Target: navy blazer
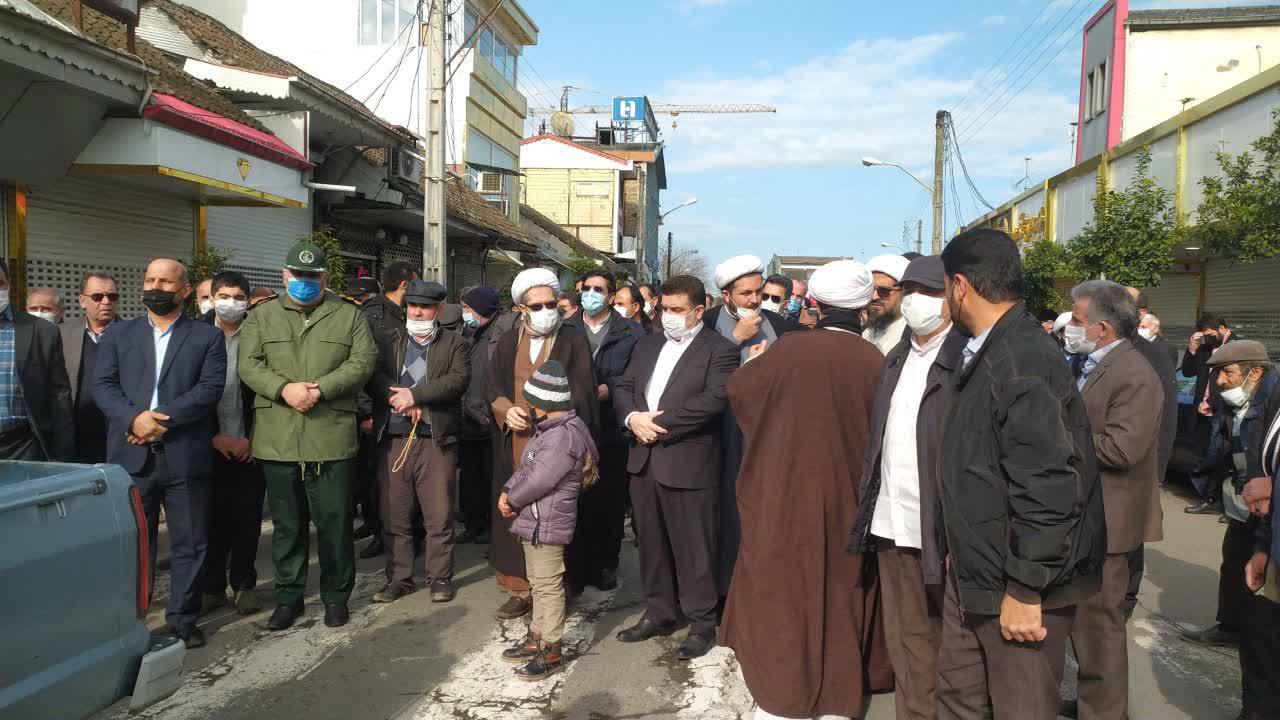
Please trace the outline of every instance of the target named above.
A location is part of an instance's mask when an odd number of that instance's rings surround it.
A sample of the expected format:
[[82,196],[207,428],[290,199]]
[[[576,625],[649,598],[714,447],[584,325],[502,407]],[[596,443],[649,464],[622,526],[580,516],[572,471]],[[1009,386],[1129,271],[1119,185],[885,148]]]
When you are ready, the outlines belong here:
[[[204,477],[212,473],[212,439],[217,430],[216,408],[225,387],[227,360],[223,332],[210,325],[181,316],[175,321],[161,368],[157,412],[171,417],[162,424],[170,429],[163,439],[170,470],[177,477]],[[135,417],[149,409],[156,376],[155,344],[151,324],[145,316],[114,323],[100,341],[97,364],[91,390],[94,401],[108,419],[107,462],[120,465],[131,474],[139,473],[147,461],[149,448],[128,443],[126,438]]]

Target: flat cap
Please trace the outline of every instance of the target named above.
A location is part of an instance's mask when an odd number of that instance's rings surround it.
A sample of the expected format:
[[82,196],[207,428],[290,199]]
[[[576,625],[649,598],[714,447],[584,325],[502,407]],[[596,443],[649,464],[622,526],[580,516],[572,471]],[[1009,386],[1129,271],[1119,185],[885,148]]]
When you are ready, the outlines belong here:
[[352,280],[348,285],[348,294],[354,297],[360,297],[366,295],[379,293],[381,291],[378,283],[373,277],[359,277]]
[[919,257],[910,261],[899,280],[900,284],[911,282],[916,283],[935,290],[943,289],[945,285],[945,272],[941,257],[937,255]]
[[314,243],[303,241],[297,243],[291,247],[287,255],[284,267],[290,270],[309,272],[328,272],[327,256],[324,250]]
[[404,302],[425,305],[437,305],[443,302],[447,294],[447,289],[440,283],[432,281],[412,280],[407,287],[404,298]]
[[1218,367],[1241,362],[1270,362],[1265,346],[1258,341],[1246,340],[1239,340],[1223,345],[1214,351],[1208,362],[1210,367]]

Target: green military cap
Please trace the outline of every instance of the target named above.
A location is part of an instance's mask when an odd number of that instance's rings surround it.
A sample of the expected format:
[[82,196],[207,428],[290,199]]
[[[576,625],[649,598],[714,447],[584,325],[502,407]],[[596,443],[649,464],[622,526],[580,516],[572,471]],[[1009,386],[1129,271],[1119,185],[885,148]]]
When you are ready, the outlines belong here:
[[288,252],[284,267],[290,270],[309,272],[327,272],[328,267],[326,254],[323,249],[311,242],[302,241],[295,244]]

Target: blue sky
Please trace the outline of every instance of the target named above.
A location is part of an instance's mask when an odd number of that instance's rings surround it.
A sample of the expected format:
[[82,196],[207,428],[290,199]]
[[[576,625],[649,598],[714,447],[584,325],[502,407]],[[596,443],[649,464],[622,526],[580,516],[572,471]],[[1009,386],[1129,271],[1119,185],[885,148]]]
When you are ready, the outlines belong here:
[[[856,0],[657,0],[643,5],[554,0],[520,0],[541,30],[538,46],[527,49],[520,82],[533,105],[556,105],[560,84],[575,85],[570,104],[607,104],[614,95],[647,95],[657,103],[759,102],[778,106],[777,115],[705,116],[658,117],[667,145],[668,188],[662,202],[667,209],[695,195],[699,203],[674,213],[663,228],[674,232],[677,245],[695,246],[714,263],[736,253],[870,256],[882,252],[881,242],[902,243],[903,225],[924,218],[925,248],[929,246],[932,206],[924,190],[895,168],[863,168],[863,155],[900,163],[927,182],[931,182],[934,114],[939,108],[953,111],[964,159],[981,193],[995,206],[1014,195],[1028,156],[1032,183],[1063,170],[1069,163],[1071,121],[1076,117],[1079,88],[1080,39],[1084,22],[1103,4],[1101,0],[913,0],[891,3]],[[966,222],[980,213],[979,205],[957,176],[959,209],[948,199],[947,228],[953,233],[958,215]],[[1258,2],[1147,0],[1131,7],[1197,7]]]

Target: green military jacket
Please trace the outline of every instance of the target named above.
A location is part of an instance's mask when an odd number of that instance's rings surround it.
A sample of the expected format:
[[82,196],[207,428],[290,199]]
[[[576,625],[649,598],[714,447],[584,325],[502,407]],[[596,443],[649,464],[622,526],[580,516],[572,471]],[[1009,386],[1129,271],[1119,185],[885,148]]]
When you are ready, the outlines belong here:
[[[326,291],[323,301],[307,316],[287,294],[256,307],[247,317],[241,330],[238,360],[240,379],[255,392],[252,452],[255,458],[268,461],[318,462],[348,459],[357,455],[357,393],[365,385],[375,368],[377,352],[367,320],[355,305],[345,302],[332,292]],[[319,403],[304,415],[283,401],[281,391],[287,383],[304,381],[318,383],[321,396]]]

